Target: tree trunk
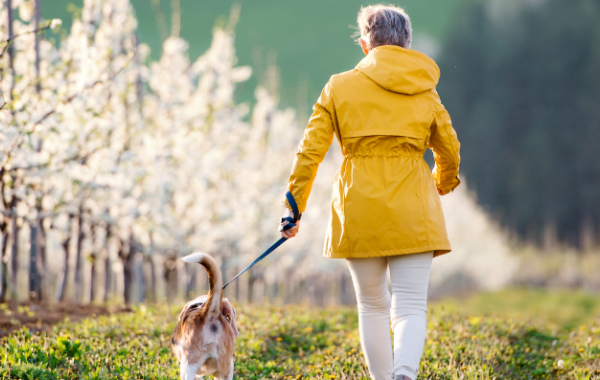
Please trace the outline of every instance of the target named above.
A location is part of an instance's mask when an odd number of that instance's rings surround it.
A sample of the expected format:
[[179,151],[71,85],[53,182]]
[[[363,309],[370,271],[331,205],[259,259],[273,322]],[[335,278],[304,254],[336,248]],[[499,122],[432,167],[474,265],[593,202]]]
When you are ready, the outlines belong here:
[[355,305],[356,299],[354,294],[354,290],[351,278],[350,278],[346,271],[342,277],[341,287],[342,297],[342,305]]
[[152,285],[153,287],[152,281],[151,266],[150,261],[148,256],[144,256],[141,262],[141,273],[143,288],[141,294],[140,302],[146,303],[147,302],[153,302]]
[[81,303],[83,293],[82,272],[83,263],[82,252],[82,245],[84,237],[83,226],[83,202],[81,202],[79,207],[78,220],[77,244],[76,251],[76,261],[74,281],[75,289],[75,303]]
[[148,258],[150,274],[149,280],[150,280],[151,301],[155,303],[158,301],[157,286],[156,276],[155,265],[154,260],[149,256]]
[[135,257],[136,253],[135,240],[131,234],[127,254],[122,254],[124,283],[123,296],[127,305],[131,304],[133,300],[134,277],[135,267]]
[[0,261],[1,271],[0,275],[2,276],[1,282],[0,297],[0,303],[3,303],[7,301],[9,281],[8,280],[8,225],[7,218],[4,216],[4,220],[0,226],[0,230],[2,235],[0,257]]
[[[37,259],[34,269],[36,273],[35,286],[36,299],[41,301],[43,296],[45,268],[45,236],[43,224],[43,218],[39,218],[35,227],[36,236],[35,239],[36,247],[35,254]],[[34,34],[35,73],[36,79],[35,83],[36,91],[39,96],[41,90],[40,69],[40,59],[39,44],[42,34],[37,32]],[[34,0],[34,30],[39,29],[40,25],[42,0]],[[40,197],[36,205],[39,216],[42,210]],[[42,143],[40,139],[37,149],[38,153],[41,151]],[[34,241],[32,237],[31,239],[32,243]],[[33,250],[31,256],[33,259]]]
[[163,268],[164,272],[165,286],[166,287],[165,292],[168,301],[175,299],[177,296],[177,264],[175,256],[170,256],[165,259]]
[[124,285],[123,294],[126,305],[131,305],[133,300],[134,276],[134,272],[135,270],[134,265],[134,261],[133,259],[134,255],[128,254],[124,264],[123,272],[124,276]]
[[16,216],[12,218],[12,246],[11,269],[12,297],[13,301],[16,301],[18,296],[17,291],[17,282],[18,264],[19,242],[19,229],[17,218]]
[[226,256],[223,256],[221,260],[221,272],[223,279],[223,281],[224,283],[228,281],[228,274],[227,276],[228,268],[228,260]]
[[30,222],[30,248],[29,283],[29,300],[34,301],[38,299],[39,291],[38,266],[38,236],[37,232],[38,228],[37,221]]
[[257,278],[254,275],[251,271],[249,271],[248,282],[247,302],[250,304],[254,303],[254,298],[255,282]]
[[105,269],[104,288],[104,303],[108,302],[111,292],[112,270],[111,262],[110,257],[110,253],[108,248],[111,240],[112,234],[112,230],[109,224],[106,228],[106,232],[105,251],[104,249],[105,256],[104,271]]
[[[12,75],[10,87],[9,91],[10,101],[13,101],[13,93],[15,80],[14,79],[14,49],[12,41],[7,48],[7,52],[9,60],[9,69]],[[13,25],[14,16],[14,12],[12,8],[12,0],[5,0],[5,5],[7,9],[7,22],[6,26],[7,38],[11,38],[14,36]],[[11,114],[15,113],[11,110]]]
[[109,299],[111,292],[112,269],[111,265],[111,261],[109,255],[107,254],[105,258],[104,271],[105,269],[104,278],[104,303],[107,303]]
[[93,303],[96,297],[96,290],[97,268],[97,256],[96,252],[97,246],[97,231],[96,227],[93,223],[91,226],[91,237],[93,246],[92,248],[92,252],[90,256],[91,263],[90,274],[90,292],[89,297],[90,303]]
[[137,294],[137,302],[144,302],[146,299],[147,293],[146,291],[147,279],[144,273],[144,267],[145,261],[143,258],[140,260],[136,260],[135,262],[138,291]]
[[198,266],[195,265],[191,266],[187,266],[186,268],[187,276],[188,280],[186,285],[185,298],[192,298],[196,291],[197,284],[197,267]]
[[[238,300],[240,299],[240,283],[239,279],[235,281],[235,299]],[[238,265],[233,268],[235,269],[234,273],[238,274],[240,270]],[[227,279],[224,280],[228,281]]]
[[47,268],[46,245],[46,234],[44,226],[44,218],[40,218],[38,225],[38,250],[39,254],[38,269],[38,277],[39,281],[38,292],[38,299],[41,301],[48,297],[46,292],[47,282]]
[[64,251],[65,256],[63,268],[63,276],[62,280],[58,289],[57,297],[60,302],[64,302],[66,297],[66,288],[68,283],[69,265],[70,254],[69,249],[71,239],[72,227],[72,219],[75,217],[71,214],[69,214],[68,224],[67,229],[67,235],[66,239],[62,242],[62,246]]
[[276,271],[274,278],[275,276],[275,278],[272,284],[272,299],[277,299],[279,296],[280,291],[279,286],[279,277]]
[[89,302],[92,303],[94,302],[96,295],[96,287],[95,285],[97,276],[96,265],[96,261],[95,254],[92,254],[91,270],[90,277],[90,287]]
[[[126,277],[124,271],[125,273],[125,263],[126,259],[125,254],[125,250],[124,243],[120,237],[118,237],[119,246],[118,255],[119,259],[121,260],[123,272],[123,276]],[[124,293],[126,290],[126,286],[124,286]]]

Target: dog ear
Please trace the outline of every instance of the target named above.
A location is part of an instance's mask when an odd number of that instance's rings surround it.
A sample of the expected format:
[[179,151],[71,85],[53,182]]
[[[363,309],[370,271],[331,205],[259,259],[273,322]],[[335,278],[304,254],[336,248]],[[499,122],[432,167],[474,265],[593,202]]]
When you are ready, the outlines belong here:
[[228,300],[229,299],[223,298],[221,304],[221,310],[222,314],[226,319],[230,325],[234,333],[234,336],[236,337],[240,336],[235,322],[236,314],[235,310],[231,304]]

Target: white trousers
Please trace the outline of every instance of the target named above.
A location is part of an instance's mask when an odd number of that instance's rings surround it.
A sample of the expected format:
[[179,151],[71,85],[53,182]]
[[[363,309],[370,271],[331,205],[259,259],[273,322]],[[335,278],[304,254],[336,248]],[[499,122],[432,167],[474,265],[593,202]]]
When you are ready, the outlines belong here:
[[[353,279],[357,299],[359,318],[359,331],[362,348],[371,377],[375,380],[391,380],[403,374],[411,379],[416,380],[425,340],[428,286],[433,252],[386,257],[346,259]],[[390,313],[391,315],[391,325],[394,336],[394,348],[392,353],[390,331]],[[387,283],[387,272],[388,266],[391,280],[391,296]]]

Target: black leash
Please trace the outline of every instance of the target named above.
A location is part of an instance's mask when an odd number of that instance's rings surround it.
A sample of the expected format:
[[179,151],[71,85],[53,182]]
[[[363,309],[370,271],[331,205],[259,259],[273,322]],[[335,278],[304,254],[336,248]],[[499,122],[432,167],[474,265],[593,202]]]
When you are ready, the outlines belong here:
[[[290,206],[292,209],[294,216],[293,218],[289,217],[281,218],[281,222],[286,221],[290,222],[286,225],[280,227],[279,231],[285,231],[290,229],[296,226],[296,221],[300,220],[300,215],[298,207],[291,193],[289,191],[286,193],[286,197]],[[288,239],[283,237],[270,247],[262,254],[256,259],[233,278],[224,285],[222,286],[224,290],[228,285],[239,277],[244,273],[271,253],[284,243]]]

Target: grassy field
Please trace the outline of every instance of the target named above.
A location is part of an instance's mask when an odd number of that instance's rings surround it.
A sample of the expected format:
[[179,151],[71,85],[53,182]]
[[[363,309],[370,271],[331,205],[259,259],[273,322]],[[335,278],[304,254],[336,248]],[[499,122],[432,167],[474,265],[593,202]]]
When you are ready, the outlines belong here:
[[434,307],[441,307],[450,312],[458,312],[465,315],[501,315],[513,319],[519,319],[523,321],[527,321],[534,318],[540,324],[564,331],[569,331],[588,323],[595,317],[600,317],[600,296],[581,291],[552,291],[516,289],[493,293],[486,293],[477,295],[464,299],[445,299],[438,303],[433,303]]
[[[598,297],[581,293],[559,293],[509,291],[495,294],[432,304],[426,345],[421,370],[420,379],[600,379],[600,320],[596,312],[600,306]],[[1,342],[0,361],[0,379],[178,379],[178,367],[169,347],[169,340],[179,308],[170,307],[154,307],[140,306],[134,312],[93,318],[76,324],[64,323],[57,326],[49,333],[31,333],[25,329],[6,338]],[[361,353],[357,331],[357,317],[353,309],[338,309],[323,310],[299,306],[287,307],[239,307],[237,321],[241,335],[236,344],[236,379],[368,379]],[[545,313],[559,313],[562,309],[574,307],[579,312],[552,320]],[[524,307],[504,313],[507,302],[521,303]],[[584,298],[592,307],[577,309]],[[576,327],[567,328],[575,322],[579,323]],[[459,305],[466,305],[459,313]]]

